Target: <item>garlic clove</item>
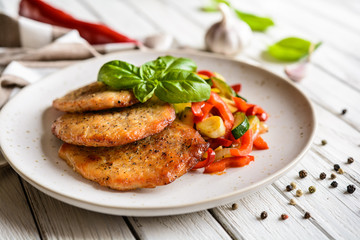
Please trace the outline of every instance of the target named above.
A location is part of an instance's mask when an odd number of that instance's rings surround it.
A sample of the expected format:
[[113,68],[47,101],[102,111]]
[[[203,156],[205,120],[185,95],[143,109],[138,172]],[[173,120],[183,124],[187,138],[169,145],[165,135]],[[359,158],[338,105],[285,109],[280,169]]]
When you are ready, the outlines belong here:
[[286,75],[293,81],[295,82],[299,82],[300,81],[306,76],[307,70],[308,61],[304,61],[293,65],[287,66],[286,65],[284,72],[285,70]]
[[252,37],[252,32],[249,26],[244,22],[235,17],[233,12],[226,4],[222,3],[218,5],[222,13],[222,20],[219,22],[212,25],[207,32],[205,38],[205,44],[207,49],[213,52],[229,55],[233,55],[238,53],[244,49],[250,42]]

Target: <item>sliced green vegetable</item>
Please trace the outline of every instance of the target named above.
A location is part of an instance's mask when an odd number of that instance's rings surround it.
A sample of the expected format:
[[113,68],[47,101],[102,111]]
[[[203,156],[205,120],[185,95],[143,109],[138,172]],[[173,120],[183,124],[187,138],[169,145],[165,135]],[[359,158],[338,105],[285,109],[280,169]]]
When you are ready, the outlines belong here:
[[[284,39],[283,39],[272,45],[268,47],[268,53],[275,58],[284,61],[296,61],[307,56],[310,52],[311,49],[310,49],[313,43],[307,40],[295,37],[289,37]],[[315,45],[313,50],[316,50],[321,44],[321,42],[320,42],[316,44]]]
[[250,129],[252,129],[253,136],[255,139],[257,135],[258,135],[260,131],[260,121],[258,117],[254,115],[250,115],[252,116],[247,116],[250,126],[249,125]]
[[236,94],[234,90],[224,81],[221,79],[217,77],[212,77],[213,86],[219,89],[220,91],[220,95],[224,96],[224,97],[232,100],[232,96],[236,96]]
[[250,126],[248,119],[245,114],[246,113],[240,112],[238,112],[234,114],[234,125],[231,131],[235,139],[238,139],[245,134],[248,130]]
[[182,113],[181,114],[179,118],[182,122],[192,127],[194,126],[194,115],[191,109],[191,107],[186,107]]
[[210,117],[205,119],[200,122],[196,123],[196,128],[201,134],[211,138],[216,138],[223,137],[225,134],[226,129],[224,123],[223,119],[219,116],[212,116]]

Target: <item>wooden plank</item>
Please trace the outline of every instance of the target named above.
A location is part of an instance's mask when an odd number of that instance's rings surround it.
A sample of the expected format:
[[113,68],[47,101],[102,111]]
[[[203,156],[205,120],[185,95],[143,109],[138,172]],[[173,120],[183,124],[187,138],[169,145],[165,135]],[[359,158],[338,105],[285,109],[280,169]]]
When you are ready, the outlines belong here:
[[[295,207],[288,204],[288,202],[274,187],[270,186],[256,193],[250,195],[238,201],[237,203],[239,207],[237,210],[231,210],[231,204],[219,207],[212,210],[215,216],[231,234],[234,239],[267,239],[271,238],[282,239],[309,239],[313,237],[315,239],[327,239],[330,235],[312,222],[303,218],[303,212]],[[266,211],[268,213],[268,217],[263,221],[260,217],[262,211]],[[286,214],[290,217],[286,220],[281,220],[281,214]]]
[[144,17],[139,17],[139,13],[133,8],[123,1],[112,0],[102,1],[86,1],[82,0],[81,3],[89,10],[95,13],[98,18],[103,22],[114,29],[131,37],[136,38],[143,38],[147,36],[153,34],[158,32]]
[[46,0],[46,2],[47,2],[53,6],[62,10],[70,14],[74,17],[84,21],[96,22],[100,22],[98,18],[93,14],[86,9],[85,9],[81,3],[82,2],[71,0],[60,0],[62,1],[54,0]]
[[127,3],[135,7],[143,17],[145,17],[160,29],[157,29],[162,32],[165,32],[175,37],[179,44],[183,46],[189,46],[197,48],[201,48],[203,45],[203,35],[205,34],[204,30],[196,25],[190,20],[185,17],[175,9],[171,8],[171,5],[164,1],[158,1],[138,0],[136,1],[126,0]]
[[40,239],[40,237],[30,209],[27,203],[27,199],[26,198],[18,176],[9,166],[0,168],[0,232],[1,239]]
[[72,206],[59,201],[44,194],[33,187],[29,184],[23,181],[26,192],[35,215],[43,238],[48,239],[128,239],[135,239],[123,218],[120,216],[113,216],[89,211]]
[[128,218],[141,240],[142,239],[156,240],[161,239],[177,239],[181,240],[186,239],[215,239],[213,240],[222,239],[231,239],[230,237],[216,220],[211,215],[208,211],[195,212],[197,213],[172,216],[144,218],[134,217]]

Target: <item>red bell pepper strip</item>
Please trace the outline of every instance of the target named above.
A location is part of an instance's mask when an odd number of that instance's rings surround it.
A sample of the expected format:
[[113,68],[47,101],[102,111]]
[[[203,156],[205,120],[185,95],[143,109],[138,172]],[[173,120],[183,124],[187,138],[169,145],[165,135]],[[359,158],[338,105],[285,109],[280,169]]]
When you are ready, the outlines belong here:
[[257,105],[254,105],[252,106],[247,109],[246,114],[247,116],[252,115],[256,115],[259,119],[261,121],[266,121],[268,119],[268,115],[261,107]]
[[194,122],[197,123],[202,121],[207,118],[210,112],[213,107],[213,105],[207,102],[206,101],[201,109],[202,112],[202,116],[195,116],[194,114]]
[[233,97],[233,99],[235,103],[235,104],[239,111],[246,113],[246,111],[249,110],[247,109],[253,105],[248,104],[246,101],[241,98],[237,97]]
[[202,117],[203,115],[202,108],[205,104],[205,102],[194,102],[190,105],[192,105],[191,108],[192,112],[194,115],[194,116],[198,117]]
[[241,144],[240,148],[234,148],[230,149],[230,152],[232,156],[244,156],[248,155],[252,151],[253,145],[253,137],[252,130],[250,129],[240,138],[241,140]]
[[233,90],[237,93],[239,93],[241,90],[241,86],[242,88],[241,84],[236,84],[231,86]]
[[215,151],[214,153],[213,149],[209,148],[207,151],[207,158],[204,160],[197,163],[192,169],[193,170],[195,170],[201,168],[206,167],[213,163],[215,159]]
[[225,128],[226,128],[225,137],[227,137],[230,133],[231,135],[231,130],[233,126],[234,122],[234,118],[233,115],[225,102],[221,99],[219,95],[214,92],[211,92],[209,100],[207,100],[207,102],[213,105],[219,112],[224,122]]
[[100,24],[89,23],[84,21],[79,20],[64,12],[58,9],[53,7],[45,2],[40,0],[21,0],[19,8],[19,15],[38,21],[54,25],[71,29],[77,29],[82,37],[87,40],[91,44],[100,44],[120,42],[132,42],[138,44],[138,41],[127,37],[104,25]]
[[256,149],[262,150],[269,149],[268,144],[263,140],[261,136],[259,136],[254,140],[253,144]]
[[213,163],[206,167],[205,168],[204,173],[216,173],[221,172],[230,167],[242,167],[247,165],[252,161],[254,161],[254,157],[250,155],[245,156],[225,158],[219,161]]
[[198,71],[197,73],[203,75],[204,75],[210,78],[214,76],[215,76],[215,74],[207,70],[200,70],[202,71]]

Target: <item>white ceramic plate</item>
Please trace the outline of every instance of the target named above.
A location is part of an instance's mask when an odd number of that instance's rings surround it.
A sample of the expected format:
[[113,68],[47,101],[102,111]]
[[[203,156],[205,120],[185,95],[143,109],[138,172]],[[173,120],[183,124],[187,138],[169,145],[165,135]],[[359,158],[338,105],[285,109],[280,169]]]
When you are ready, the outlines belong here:
[[[105,56],[100,58],[88,60],[59,71],[37,83],[26,87],[3,108],[0,115],[0,141],[3,153],[13,169],[31,184],[48,195],[70,204],[94,211],[118,215],[145,216],[154,216],[180,214],[206,209],[234,201],[271,183],[285,173],[299,161],[309,147],[313,138],[316,125],[314,111],[308,99],[291,83],[263,69],[240,62],[217,57],[209,54],[188,54],[180,52],[150,52],[130,51]],[[254,151],[255,161],[246,167],[229,169],[226,174],[218,175],[202,174],[200,170],[188,173],[171,184],[153,189],[144,189],[126,192],[120,192],[108,189],[83,178],[56,155],[62,142],[51,134],[50,125],[61,113],[51,108],[52,100],[63,95],[69,91],[96,80],[97,73],[102,64],[110,60],[119,59],[138,65],[166,54],[191,58],[197,63],[199,69],[208,69],[223,74],[230,84],[242,83],[242,94],[252,103],[260,104],[270,115],[268,123],[270,131],[263,136],[270,146],[270,150]]]

